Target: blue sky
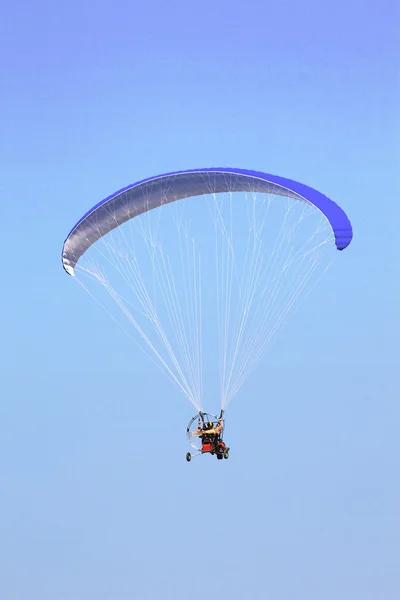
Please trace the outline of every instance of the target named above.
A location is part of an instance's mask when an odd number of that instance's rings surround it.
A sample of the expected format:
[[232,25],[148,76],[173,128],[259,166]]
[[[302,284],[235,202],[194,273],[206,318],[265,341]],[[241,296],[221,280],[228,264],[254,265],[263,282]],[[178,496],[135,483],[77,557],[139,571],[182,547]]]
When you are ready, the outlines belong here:
[[[399,307],[398,261],[395,244],[399,210],[399,7],[388,0],[368,6],[359,0],[342,2],[204,2],[199,6],[178,0],[168,3],[70,2],[61,7],[49,2],[15,2],[3,7],[0,29],[0,195],[3,214],[0,373],[1,389],[0,596],[6,600],[137,599],[204,597],[203,584],[218,597],[285,600],[394,599],[399,597],[400,518],[398,365]],[[247,384],[246,394],[230,407],[228,427],[232,456],[221,464],[209,457],[187,464],[184,432],[192,407],[106,319],[61,270],[61,244],[70,227],[90,206],[122,186],[154,174],[201,166],[232,166],[257,169],[296,179],[321,190],[344,207],[353,222],[354,240]],[[242,430],[251,420],[254,434],[251,446]]]

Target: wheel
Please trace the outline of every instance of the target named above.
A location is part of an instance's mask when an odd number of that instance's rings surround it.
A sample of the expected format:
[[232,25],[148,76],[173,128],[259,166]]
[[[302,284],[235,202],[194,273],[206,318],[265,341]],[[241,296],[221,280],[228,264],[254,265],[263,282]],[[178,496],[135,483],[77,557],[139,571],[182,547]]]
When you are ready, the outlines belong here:
[[222,460],[223,459],[223,455],[221,454],[217,454],[217,458],[218,460]]
[[229,450],[227,449],[225,450],[223,455],[225,459],[228,459],[229,457]]
[[189,452],[188,451],[186,455],[186,459],[189,463],[191,460],[191,453]]

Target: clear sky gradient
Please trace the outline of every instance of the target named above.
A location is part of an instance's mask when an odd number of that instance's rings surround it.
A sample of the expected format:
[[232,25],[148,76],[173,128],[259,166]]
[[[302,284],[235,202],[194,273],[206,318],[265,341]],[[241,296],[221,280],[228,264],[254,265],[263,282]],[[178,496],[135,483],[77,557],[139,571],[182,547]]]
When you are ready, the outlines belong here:
[[[399,600],[400,590],[399,298],[398,220],[399,206],[400,7],[397,2],[262,0],[238,3],[219,0],[154,2],[39,2],[4,3],[0,20],[0,201],[2,209],[0,323],[0,599],[5,600],[109,600],[200,599],[208,595],[235,600]],[[64,272],[59,258],[63,241],[74,222],[92,205],[124,185],[161,172],[207,166],[231,166],[265,171],[301,181],[323,192],[343,206],[354,225],[354,240],[267,355],[227,415],[227,438],[232,449],[230,459],[221,463],[208,456],[187,465],[185,427],[193,412],[190,404],[120,332]]]

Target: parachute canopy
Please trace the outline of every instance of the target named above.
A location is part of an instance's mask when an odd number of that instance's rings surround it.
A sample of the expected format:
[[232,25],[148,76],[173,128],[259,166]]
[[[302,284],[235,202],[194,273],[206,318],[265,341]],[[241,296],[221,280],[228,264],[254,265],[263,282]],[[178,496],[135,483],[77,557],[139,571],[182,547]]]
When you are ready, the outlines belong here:
[[149,210],[174,201],[190,197],[230,192],[247,192],[273,194],[306,202],[314,206],[325,216],[333,231],[337,250],[344,250],[352,241],[352,227],[346,214],[339,206],[320,192],[303,184],[282,177],[255,171],[231,168],[207,168],[174,172],[145,179],[124,188],[95,205],[74,226],[65,240],[62,255],[63,266],[68,274],[73,275],[76,264],[89,247],[100,238],[127,221]]
[[285,178],[254,171],[230,168],[209,168],[175,172],[145,179],[120,190],[94,206],[75,225],[65,240],[62,253],[63,267],[105,310],[111,317],[145,352],[199,411],[203,411],[203,397],[214,402],[220,397],[220,409],[224,410],[238,393],[267,348],[322,277],[340,250],[346,249],[352,239],[352,227],[344,211],[325,195],[303,184]]

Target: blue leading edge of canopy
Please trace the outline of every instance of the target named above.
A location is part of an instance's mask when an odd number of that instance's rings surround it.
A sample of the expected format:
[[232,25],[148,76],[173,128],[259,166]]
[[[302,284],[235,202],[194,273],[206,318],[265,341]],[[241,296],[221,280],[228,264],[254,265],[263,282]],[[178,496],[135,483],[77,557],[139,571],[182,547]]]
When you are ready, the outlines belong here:
[[[138,187],[152,181],[156,181],[164,178],[182,175],[186,175],[186,182],[188,174],[211,173],[230,174],[249,178],[249,180],[254,179],[279,186],[302,197],[321,211],[325,216],[333,229],[337,250],[344,250],[351,242],[353,235],[351,224],[346,214],[337,204],[321,193],[314,189],[304,184],[282,177],[251,170],[233,168],[211,167],[212,168],[194,169],[172,172],[147,178],[125,187],[119,190],[101,201],[91,208],[74,226],[66,238],[64,244],[79,226],[83,222],[98,209],[125,192]],[[123,195],[120,201],[123,202]]]

